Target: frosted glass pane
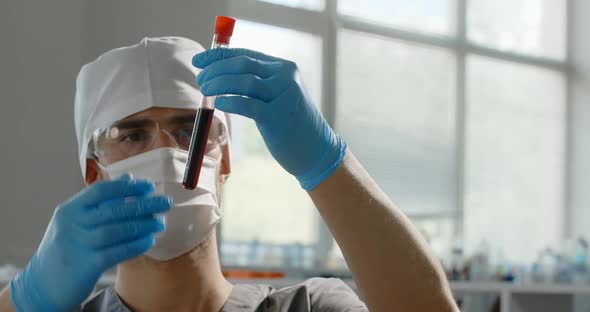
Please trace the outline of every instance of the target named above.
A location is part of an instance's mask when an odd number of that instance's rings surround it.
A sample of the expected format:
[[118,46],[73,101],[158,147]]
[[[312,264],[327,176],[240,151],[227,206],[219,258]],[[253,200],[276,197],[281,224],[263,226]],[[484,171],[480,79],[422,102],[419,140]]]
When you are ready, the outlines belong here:
[[[415,226],[429,245],[431,251],[436,258],[441,261],[444,265],[448,265],[450,261],[450,256],[456,225],[456,219],[449,217],[435,217],[437,218],[415,219],[412,220],[413,225]],[[342,253],[335,239],[331,250],[325,264],[327,270],[344,271],[349,269]]]
[[448,50],[422,46],[349,31],[342,31],[339,35],[337,79],[337,110],[336,128],[345,138],[353,151],[387,194],[407,213],[436,213],[456,209],[455,193],[456,189],[455,160],[455,58]]
[[[231,46],[251,49],[293,61],[297,63],[308,92],[317,106],[321,108],[321,91],[322,63],[321,59],[322,41],[320,37],[299,31],[251,22],[243,20],[238,20],[231,40]],[[273,40],[268,40],[268,38],[273,38]]]
[[[262,244],[289,244],[293,243],[310,244],[316,241],[319,216],[306,193],[302,191],[296,180],[283,170],[270,155],[254,123],[248,119],[232,115],[232,171],[223,193],[223,207],[222,235],[224,241],[257,241]],[[231,46],[249,48],[297,62],[313,98],[319,103],[321,84],[321,40],[314,36],[296,31],[243,21],[238,21]],[[267,37],[277,38],[271,43],[260,39]]]
[[473,42],[502,50],[513,51],[533,55],[561,59],[565,59],[566,37],[566,0],[468,0],[468,36]]
[[282,5],[301,8],[305,9],[314,10],[323,10],[325,6],[325,0],[258,0],[260,1],[272,3]]
[[565,81],[561,74],[547,70],[474,56],[468,59],[468,73],[465,174],[465,241],[468,249],[473,250],[484,238],[508,258],[517,261],[531,261],[543,247],[557,245],[562,232],[565,107]]
[[422,32],[440,34],[449,34],[453,32],[455,23],[452,19],[455,0],[367,0],[363,1],[353,0],[340,0],[338,3],[338,10],[340,14],[351,16],[377,24]]

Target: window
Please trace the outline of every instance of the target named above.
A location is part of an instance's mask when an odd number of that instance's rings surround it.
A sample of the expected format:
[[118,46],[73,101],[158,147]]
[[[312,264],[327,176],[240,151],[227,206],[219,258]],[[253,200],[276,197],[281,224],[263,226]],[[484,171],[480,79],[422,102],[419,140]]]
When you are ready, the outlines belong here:
[[401,207],[407,207],[406,212],[419,215],[455,211],[455,128],[455,59],[450,50],[405,42],[342,29],[339,35],[337,77],[338,83],[336,124],[340,133],[345,137],[350,147],[379,184],[396,202]]
[[[357,156],[380,185],[428,238],[436,254],[444,261],[452,244],[462,240],[468,254],[485,239],[497,253],[501,252],[511,261],[529,263],[544,246],[555,244],[563,238],[567,195],[564,191],[566,160],[567,81],[570,74],[566,61],[567,2],[560,0],[402,0],[248,1],[232,0],[229,13],[257,23],[242,23],[236,28],[235,43],[294,60],[300,65],[307,86],[328,120],[345,138]],[[236,138],[234,169],[224,198],[227,208],[223,228],[224,259],[250,259],[265,241],[266,254],[282,255],[282,263],[271,256],[256,264],[274,264],[333,270],[346,269],[342,256],[304,193],[297,191],[296,181],[285,176],[266,151],[253,125],[244,120],[235,120]],[[271,180],[278,198],[253,198],[252,190],[261,193]],[[294,233],[283,233],[285,214],[297,225]],[[260,40],[266,33],[281,41],[271,44]],[[254,182],[259,184],[244,190],[241,185]],[[535,216],[535,229],[529,226],[531,216]],[[274,12],[273,17],[253,11]],[[257,221],[243,224],[243,218]]]
[[[222,196],[224,213],[221,228],[223,263],[228,266],[311,266],[313,262],[313,247],[317,241],[319,216],[307,194],[301,190],[297,181],[285,173],[267,150],[253,121],[239,116],[232,115],[232,173],[226,185]],[[321,78],[321,41],[316,36],[288,29],[240,20],[232,39],[232,46],[253,49],[297,62],[310,93],[315,102],[320,104]]]
[[565,0],[496,0],[492,1],[486,0],[469,0],[468,5],[468,37],[473,42],[485,46],[502,50],[523,53],[529,55],[547,57],[564,60],[566,48],[565,41],[566,17],[565,10]]
[[[563,205],[564,141],[565,121],[565,83],[563,75],[554,71],[476,56],[470,56],[467,63],[467,97],[465,167],[465,235],[468,249],[475,249],[482,239],[494,242],[503,252],[523,261],[532,262],[539,251],[548,246],[557,246],[561,237],[563,222],[561,213]],[[531,226],[531,216],[535,216],[536,226]],[[518,232],[518,240],[513,236]]]
[[453,12],[452,0],[370,0],[361,1],[355,0],[341,0],[338,4],[338,10],[341,15],[349,16],[378,25],[387,26],[401,29],[438,34],[448,34],[454,31],[454,24],[452,20]]
[[294,7],[297,7],[305,9],[316,10],[320,10],[324,9],[325,5],[325,1],[323,0],[262,0],[262,1],[276,4]]

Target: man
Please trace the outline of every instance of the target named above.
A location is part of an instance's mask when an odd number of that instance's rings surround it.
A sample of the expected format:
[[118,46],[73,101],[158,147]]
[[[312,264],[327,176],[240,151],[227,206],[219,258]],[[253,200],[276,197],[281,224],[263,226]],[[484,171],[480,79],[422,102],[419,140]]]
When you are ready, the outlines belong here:
[[[0,311],[70,311],[79,309],[91,311],[368,311],[457,311],[443,272],[410,222],[378,187],[347,148],[346,143],[329,126],[310,100],[298,78],[296,65],[289,61],[244,49],[216,49],[204,52],[201,46],[185,38],[167,37],[146,39],[135,45],[110,51],[83,67],[78,78],[75,117],[82,171],[88,187],[58,206],[39,248],[27,266],[0,295]],[[230,173],[229,126],[225,114],[216,111],[197,190],[182,190],[179,183],[186,161],[190,135],[200,95],[218,96],[215,103],[218,110],[253,118],[271,154],[287,172],[295,176],[314,202],[341,248],[367,306],[341,281],[333,279],[312,279],[289,288],[278,290],[262,285],[231,285],[221,274],[214,228],[220,217],[220,189]],[[117,264],[117,277],[114,287],[108,288],[84,303],[102,273]]]

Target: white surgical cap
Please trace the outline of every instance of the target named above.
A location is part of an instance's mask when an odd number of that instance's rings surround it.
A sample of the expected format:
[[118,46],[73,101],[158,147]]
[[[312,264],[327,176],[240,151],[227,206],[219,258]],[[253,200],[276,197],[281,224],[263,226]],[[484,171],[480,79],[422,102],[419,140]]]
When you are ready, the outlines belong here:
[[[201,45],[189,39],[178,37],[161,37],[159,38],[144,38],[137,44],[108,51],[92,62],[83,66],[77,77],[75,103],[75,124],[80,164],[83,177],[85,177],[89,145],[95,130],[108,126],[119,120],[152,107],[181,108],[196,109],[199,105],[202,97],[195,79],[200,70],[192,66],[192,56],[205,50]],[[229,119],[223,112],[216,110],[215,117],[219,119],[229,135]]]

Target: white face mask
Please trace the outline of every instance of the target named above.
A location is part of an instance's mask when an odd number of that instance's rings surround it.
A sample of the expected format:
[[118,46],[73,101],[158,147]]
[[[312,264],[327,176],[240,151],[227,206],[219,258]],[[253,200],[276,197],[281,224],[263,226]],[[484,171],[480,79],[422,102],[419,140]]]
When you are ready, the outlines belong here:
[[185,190],[181,184],[189,152],[174,148],[159,148],[114,163],[105,167],[100,166],[107,175],[106,179],[115,179],[126,173],[132,174],[134,178],[152,180],[155,184],[155,194],[162,194],[172,197],[175,205],[165,214],[166,230],[156,237],[156,243],[151,249],[147,251],[146,255],[156,260],[165,261],[175,258],[192,249],[206,239],[211,231],[221,218],[221,213],[216,196],[216,159],[206,156],[204,158],[197,188],[193,190]]

